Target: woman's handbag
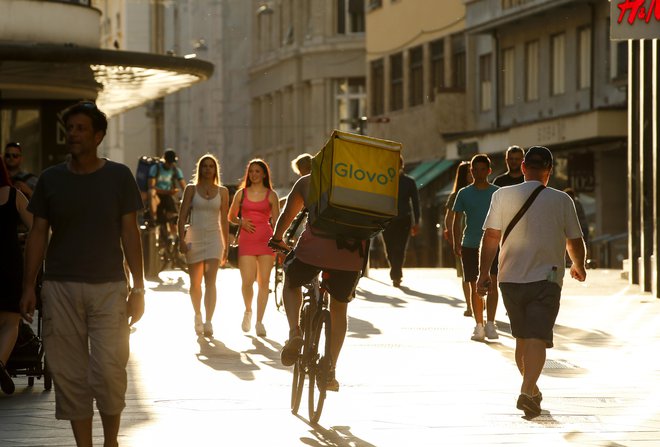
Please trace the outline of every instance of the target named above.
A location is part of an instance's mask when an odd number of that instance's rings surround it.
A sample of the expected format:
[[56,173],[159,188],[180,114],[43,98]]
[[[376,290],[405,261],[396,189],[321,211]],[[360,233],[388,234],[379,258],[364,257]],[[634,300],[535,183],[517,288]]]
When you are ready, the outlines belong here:
[[[228,255],[227,262],[231,267],[238,268],[238,252],[239,248],[238,243],[238,239],[240,232],[241,227],[239,220],[239,225],[235,235],[234,240],[228,247]],[[239,210],[238,215],[240,219],[241,216],[242,206],[245,190],[240,193],[242,194],[240,203],[239,204]]]

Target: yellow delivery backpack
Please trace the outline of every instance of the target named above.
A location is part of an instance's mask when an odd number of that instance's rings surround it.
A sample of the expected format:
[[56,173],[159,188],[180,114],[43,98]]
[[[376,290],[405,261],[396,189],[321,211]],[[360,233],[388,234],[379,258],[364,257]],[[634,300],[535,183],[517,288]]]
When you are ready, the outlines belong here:
[[377,235],[398,212],[398,190],[401,143],[335,130],[323,149],[313,157],[308,203],[308,218],[312,229],[333,238],[352,240],[365,240]]

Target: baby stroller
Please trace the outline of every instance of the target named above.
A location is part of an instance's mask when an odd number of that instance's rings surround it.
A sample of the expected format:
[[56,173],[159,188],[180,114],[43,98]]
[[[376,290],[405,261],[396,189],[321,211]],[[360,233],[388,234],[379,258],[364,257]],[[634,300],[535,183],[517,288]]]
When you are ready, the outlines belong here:
[[37,334],[35,334],[31,326],[22,319],[19,324],[19,333],[14,348],[6,365],[6,369],[11,377],[28,376],[28,386],[33,386],[35,378],[40,379],[43,377],[45,390],[51,390],[52,386],[52,378],[49,374],[45,359],[43,343],[41,338],[42,326],[42,313],[40,296],[37,291],[37,307],[36,311],[37,319]]

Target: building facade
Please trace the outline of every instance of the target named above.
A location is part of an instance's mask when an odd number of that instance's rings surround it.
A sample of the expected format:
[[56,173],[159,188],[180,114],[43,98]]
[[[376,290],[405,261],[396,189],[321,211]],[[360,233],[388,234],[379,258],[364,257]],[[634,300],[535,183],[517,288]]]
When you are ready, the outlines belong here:
[[507,146],[515,144],[525,147],[540,145],[548,146],[556,156],[552,186],[559,188],[573,187],[585,207],[589,221],[589,254],[598,266],[620,267],[626,255],[626,218],[623,212],[627,199],[624,180],[626,176],[627,102],[627,48],[609,40],[610,10],[608,1],[528,0],[466,0],[467,92],[467,119],[469,132],[448,136],[447,158],[466,159],[477,153],[488,153],[500,159]]
[[[60,117],[62,110],[80,100],[95,100],[101,110],[112,117],[208,78],[214,70],[212,64],[199,60],[191,61],[181,58],[151,53],[125,51],[121,45],[121,34],[106,27],[110,12],[119,23],[124,17],[108,6],[111,0],[100,0],[92,2],[88,0],[4,0],[1,8],[11,14],[0,14],[0,144],[4,145],[9,141],[21,141],[24,151],[25,169],[38,174],[46,167],[64,160],[66,154],[63,124]],[[121,162],[126,159],[110,145],[105,154]],[[108,39],[113,39],[112,49],[101,48],[101,42]]]
[[290,167],[290,161],[300,153],[307,152],[314,154],[320,150],[334,129],[356,132],[360,132],[361,118],[366,115],[365,46],[365,0],[284,0],[264,1],[252,0],[251,64],[249,71],[249,85],[251,101],[252,156],[262,157],[270,164],[275,184],[286,190],[296,178]]

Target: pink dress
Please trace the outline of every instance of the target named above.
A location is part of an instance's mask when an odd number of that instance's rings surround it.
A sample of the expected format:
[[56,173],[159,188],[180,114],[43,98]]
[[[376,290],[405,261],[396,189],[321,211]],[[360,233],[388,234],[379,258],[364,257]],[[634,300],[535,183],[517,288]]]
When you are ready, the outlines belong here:
[[267,193],[264,199],[256,202],[249,200],[247,190],[243,190],[241,213],[242,218],[249,219],[255,227],[255,231],[252,234],[244,229],[240,231],[238,242],[239,248],[239,256],[252,256],[269,255],[274,256],[272,249],[268,247],[267,243],[274,233],[270,223],[271,211],[271,206],[269,201],[270,189]]

